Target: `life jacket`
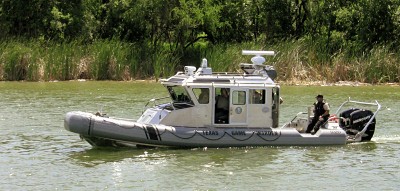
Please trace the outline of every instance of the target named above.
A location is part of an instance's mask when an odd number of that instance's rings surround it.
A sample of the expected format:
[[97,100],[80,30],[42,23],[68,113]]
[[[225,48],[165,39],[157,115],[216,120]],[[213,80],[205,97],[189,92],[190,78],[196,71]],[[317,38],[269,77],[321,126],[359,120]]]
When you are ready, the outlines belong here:
[[315,116],[318,117],[324,114],[325,112],[325,110],[323,106],[327,103],[324,101],[321,102],[316,102],[314,103],[315,111]]

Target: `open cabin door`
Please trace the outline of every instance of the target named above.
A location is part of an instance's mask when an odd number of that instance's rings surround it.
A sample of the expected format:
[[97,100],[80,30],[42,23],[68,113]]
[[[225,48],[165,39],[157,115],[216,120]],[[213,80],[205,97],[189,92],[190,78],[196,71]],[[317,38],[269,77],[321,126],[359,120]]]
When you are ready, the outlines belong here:
[[234,87],[235,88],[220,88],[218,87],[214,89],[216,100],[215,98],[214,124],[246,125],[247,121],[247,89],[238,88]]

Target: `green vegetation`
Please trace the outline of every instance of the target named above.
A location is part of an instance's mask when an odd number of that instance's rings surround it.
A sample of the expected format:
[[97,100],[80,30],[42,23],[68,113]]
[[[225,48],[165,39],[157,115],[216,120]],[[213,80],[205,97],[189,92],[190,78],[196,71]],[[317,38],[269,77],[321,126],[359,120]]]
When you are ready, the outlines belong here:
[[11,40],[0,43],[0,50],[0,80],[23,80],[34,81],[43,80],[47,81],[56,80],[88,79],[103,80],[130,80],[133,78],[149,78],[153,76],[158,77],[173,74],[176,66],[178,62],[166,51],[161,51],[155,54],[149,54],[147,46],[142,44],[134,44],[116,40],[100,40],[87,44],[75,41],[59,43],[41,43],[37,41],[27,40]]
[[69,1],[51,0],[3,0],[0,5],[0,80],[19,80],[38,81],[83,79],[108,80],[124,80],[165,77],[173,74],[185,65],[199,66],[202,58],[207,58],[214,71],[237,71],[239,62],[248,62],[249,58],[240,55],[242,49],[274,50],[279,53],[271,60],[279,74],[278,80],[287,81],[322,81],[333,82],[343,80],[375,83],[400,82],[400,2],[396,0],[359,0],[355,1],[339,0],[312,1],[308,0],[235,0],[226,2],[215,0],[78,0]]

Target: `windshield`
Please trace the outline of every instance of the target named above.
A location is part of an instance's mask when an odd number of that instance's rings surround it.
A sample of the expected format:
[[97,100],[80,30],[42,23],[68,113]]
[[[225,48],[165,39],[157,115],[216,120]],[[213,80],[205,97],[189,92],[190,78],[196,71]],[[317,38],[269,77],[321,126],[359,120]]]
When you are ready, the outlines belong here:
[[179,109],[193,106],[193,103],[190,97],[184,87],[180,86],[167,86],[167,88],[171,97],[175,108]]

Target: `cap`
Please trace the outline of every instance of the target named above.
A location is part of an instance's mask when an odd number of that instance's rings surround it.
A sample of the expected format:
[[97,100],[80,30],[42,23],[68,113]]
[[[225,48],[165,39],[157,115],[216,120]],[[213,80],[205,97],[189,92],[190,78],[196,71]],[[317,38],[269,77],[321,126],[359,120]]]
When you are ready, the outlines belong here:
[[320,94],[315,97],[317,98],[323,98],[323,95],[320,95]]

